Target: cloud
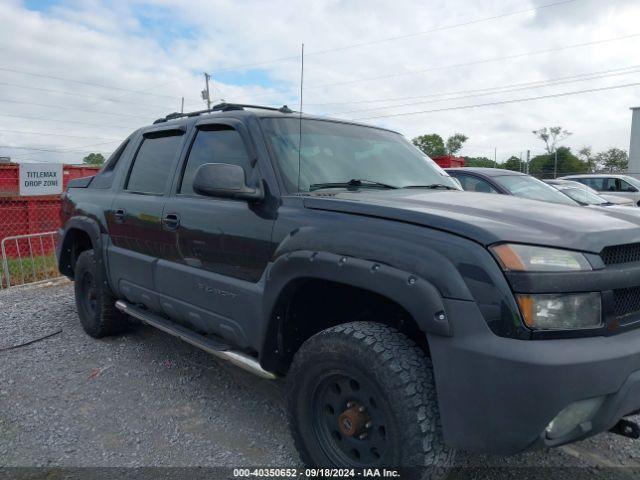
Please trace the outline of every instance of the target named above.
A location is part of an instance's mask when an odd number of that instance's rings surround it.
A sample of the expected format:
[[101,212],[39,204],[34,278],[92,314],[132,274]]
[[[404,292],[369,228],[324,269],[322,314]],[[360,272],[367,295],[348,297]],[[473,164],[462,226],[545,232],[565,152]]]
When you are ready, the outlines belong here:
[[[170,0],[92,1],[59,0],[43,6],[11,0],[0,3],[2,67],[73,80],[69,81],[0,70],[0,104],[5,115],[0,122],[0,145],[74,151],[47,152],[0,148],[0,156],[8,153],[20,160],[79,162],[84,155],[79,150],[109,152],[132,130],[179,108],[183,96],[186,109],[200,109],[204,70],[213,74],[213,97],[233,101],[298,105],[301,43],[305,42],[305,111],[351,118],[488,103],[640,81],[640,72],[611,77],[474,96],[468,91],[545,80],[633,66],[640,37],[578,48],[550,51],[559,47],[640,33],[637,24],[640,6],[629,0],[583,0],[477,23],[478,19],[541,7],[552,0],[490,0],[472,3],[467,0],[399,1],[327,0],[314,2],[194,0],[178,4]],[[528,102],[368,120],[412,136],[435,131],[444,136],[463,131],[470,139],[462,154],[492,156],[497,146],[499,160],[540,146],[530,131],[543,126],[560,125],[576,133],[565,142],[575,149],[591,144],[596,151],[613,146],[628,149],[630,117],[629,107],[638,103],[639,87]],[[455,95],[402,100],[444,92],[469,92]],[[15,130],[65,134],[70,136],[19,134]],[[375,107],[385,107],[367,112],[350,112]],[[519,56],[505,60],[477,61]],[[115,138],[106,146],[104,137]]]

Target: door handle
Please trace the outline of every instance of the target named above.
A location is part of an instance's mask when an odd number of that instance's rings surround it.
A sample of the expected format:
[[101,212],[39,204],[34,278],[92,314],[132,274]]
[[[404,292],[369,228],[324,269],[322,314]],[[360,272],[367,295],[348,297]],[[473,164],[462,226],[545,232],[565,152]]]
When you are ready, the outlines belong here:
[[118,209],[116,210],[115,210],[114,214],[116,222],[121,223],[123,222],[125,217],[126,211],[123,209]]
[[180,216],[174,213],[170,213],[165,215],[163,219],[163,223],[166,229],[173,230],[178,228],[180,224]]

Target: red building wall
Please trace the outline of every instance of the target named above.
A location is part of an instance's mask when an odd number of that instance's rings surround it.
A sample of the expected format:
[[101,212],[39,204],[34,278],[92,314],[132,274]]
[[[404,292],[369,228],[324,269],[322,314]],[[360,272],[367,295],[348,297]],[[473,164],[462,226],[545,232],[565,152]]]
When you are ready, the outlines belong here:
[[450,156],[437,156],[432,158],[439,166],[443,168],[447,168],[464,167],[465,163],[464,158],[460,157]]

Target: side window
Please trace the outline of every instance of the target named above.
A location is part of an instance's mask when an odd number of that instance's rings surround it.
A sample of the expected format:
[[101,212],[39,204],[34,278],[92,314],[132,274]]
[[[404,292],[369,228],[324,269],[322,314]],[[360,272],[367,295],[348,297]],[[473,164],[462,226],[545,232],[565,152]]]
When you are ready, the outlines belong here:
[[467,181],[469,177],[466,175],[456,174],[450,173],[451,176],[459,181],[462,187],[465,192],[467,189]]
[[91,188],[102,189],[107,189],[112,186],[115,169],[129,143],[130,139],[126,139],[118,148],[107,160],[105,164],[98,174],[95,177],[91,184]]
[[461,175],[457,177],[460,181],[465,191],[477,192],[484,193],[499,193],[487,182],[479,178],[466,175]]
[[620,184],[619,180],[612,178],[606,178],[604,179],[603,180],[603,191],[620,191]]
[[621,187],[621,191],[626,192],[637,192],[637,189],[633,186],[627,182],[623,180],[620,180]]
[[179,151],[183,137],[179,135],[174,135],[170,136],[145,138],[134,160],[125,189],[129,191],[154,194],[162,194],[172,173],[171,167]]
[[194,194],[193,187],[193,182],[196,171],[201,165],[208,163],[224,163],[242,166],[249,177],[251,170],[251,161],[239,132],[228,126],[216,126],[215,129],[200,130],[197,134],[188,157],[184,171],[179,193],[186,194]]
[[575,179],[575,180],[588,186],[598,191],[602,191],[605,190],[604,183],[604,179],[602,178],[577,178],[579,179]]
[[107,160],[102,170],[104,172],[113,171],[125,150],[129,142],[129,139],[126,139],[118,148],[117,150],[112,153],[112,154]]

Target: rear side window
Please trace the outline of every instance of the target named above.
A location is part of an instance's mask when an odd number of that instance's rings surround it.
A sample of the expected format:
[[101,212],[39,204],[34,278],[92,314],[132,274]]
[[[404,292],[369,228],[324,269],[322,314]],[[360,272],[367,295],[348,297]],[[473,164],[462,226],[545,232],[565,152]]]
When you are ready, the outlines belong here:
[[215,129],[201,130],[198,132],[191,149],[185,168],[179,192],[183,194],[194,194],[193,187],[193,182],[196,170],[202,165],[208,163],[224,163],[242,166],[249,177],[251,169],[251,161],[246,149],[243,141],[239,133],[231,127],[223,126],[216,126]]
[[459,175],[457,177],[465,191],[468,191],[484,193],[498,193],[489,183],[484,180],[474,177],[467,175]]
[[604,179],[602,178],[578,178],[580,179],[575,179],[575,180],[585,184],[590,187],[598,191],[601,191],[605,190],[604,183]]
[[619,180],[615,178],[607,178],[603,180],[603,190],[606,191],[620,191],[621,189]]
[[162,194],[165,190],[167,184],[172,173],[171,167],[179,152],[183,137],[178,135],[150,138],[145,138],[134,160],[125,189],[131,191],[143,193],[158,194]]
[[111,156],[110,156],[101,170],[95,177],[90,186],[91,188],[100,189],[107,189],[112,186],[115,169],[128,146],[130,139],[126,139]]
[[111,156],[107,160],[102,171],[104,172],[113,171],[129,143],[129,139],[126,139],[118,148],[117,150],[113,152]]

